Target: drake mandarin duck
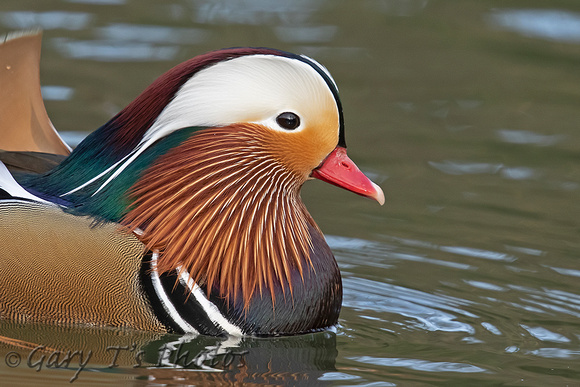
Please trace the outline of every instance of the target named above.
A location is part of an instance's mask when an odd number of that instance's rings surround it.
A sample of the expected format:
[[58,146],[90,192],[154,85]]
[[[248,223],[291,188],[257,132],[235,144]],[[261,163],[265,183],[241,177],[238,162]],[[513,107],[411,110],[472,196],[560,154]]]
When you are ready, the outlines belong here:
[[337,324],[342,298],[341,278],[337,263],[321,232],[300,199],[300,189],[309,178],[316,178],[384,203],[383,191],[363,174],[347,156],[341,104],[335,82],[325,67],[308,57],[268,48],[236,48],[214,51],[183,62],[162,75],[123,110],[80,143],[72,153],[51,125],[42,102],[39,79],[40,33],[8,37],[0,47],[0,160],[0,278],[0,318],[51,323],[118,327],[210,335],[243,335],[266,336],[299,334],[327,329]]

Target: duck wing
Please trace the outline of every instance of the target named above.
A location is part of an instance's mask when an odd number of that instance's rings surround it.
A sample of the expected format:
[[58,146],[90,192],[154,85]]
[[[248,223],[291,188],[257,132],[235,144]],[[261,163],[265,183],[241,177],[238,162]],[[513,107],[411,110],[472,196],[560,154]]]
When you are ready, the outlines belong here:
[[142,263],[145,247],[134,235],[121,232],[117,223],[94,224],[90,218],[70,215],[57,206],[14,198],[0,200],[0,244],[2,248],[0,252],[0,311],[1,317],[20,321],[57,322],[63,324],[89,324],[95,326],[116,326],[143,330],[164,331],[164,327],[156,317],[141,286]]

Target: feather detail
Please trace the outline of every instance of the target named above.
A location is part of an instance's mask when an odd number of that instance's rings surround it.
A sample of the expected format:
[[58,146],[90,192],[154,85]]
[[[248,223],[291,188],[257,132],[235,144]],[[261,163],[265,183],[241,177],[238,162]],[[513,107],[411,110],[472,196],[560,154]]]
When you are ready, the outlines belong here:
[[280,289],[285,298],[285,286],[292,292],[291,272],[296,269],[302,276],[305,265],[313,266],[309,257],[312,244],[308,224],[318,229],[300,199],[299,191],[306,178],[285,166],[270,144],[276,140],[274,132],[254,124],[237,125],[201,130],[162,157],[144,173],[131,190],[132,208],[121,221],[130,230],[140,229],[144,232],[139,237],[149,249],[159,251],[158,270],[165,273],[180,267],[189,272],[196,283],[205,286],[208,295],[213,292],[235,302],[241,295],[246,308],[253,296],[268,289],[274,301],[276,289]]
[[172,101],[179,90],[194,74],[217,63],[243,56],[260,54],[265,55],[294,56],[292,54],[273,49],[249,47],[245,48],[232,48],[209,52],[181,63],[174,67],[158,78],[149,86],[132,102],[101,128],[101,138],[106,148],[114,150],[119,158],[125,155],[131,150],[135,150],[140,143],[152,136],[148,131],[168,104]]

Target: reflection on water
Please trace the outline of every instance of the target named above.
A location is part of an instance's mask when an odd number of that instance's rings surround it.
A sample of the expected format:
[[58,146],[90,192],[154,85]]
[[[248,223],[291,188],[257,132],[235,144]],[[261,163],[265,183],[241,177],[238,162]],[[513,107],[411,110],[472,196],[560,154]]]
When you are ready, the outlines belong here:
[[265,25],[278,24],[280,23],[292,25],[306,23],[313,13],[319,10],[326,2],[326,0],[298,0],[294,1],[274,0],[242,0],[233,2],[226,0],[210,1],[212,0],[192,0],[193,13],[195,21],[204,24],[231,23],[236,24]]
[[363,356],[361,357],[354,357],[350,359],[366,364],[370,364],[388,367],[407,368],[415,371],[434,372],[448,372],[473,373],[486,372],[486,370],[479,367],[467,364],[444,362],[432,362],[415,359],[393,358],[379,358],[368,356]]
[[82,41],[63,38],[56,38],[51,41],[59,51],[66,57],[73,59],[80,59],[100,61],[153,61],[160,60],[165,61],[173,59],[178,51],[178,47],[172,46],[157,46],[146,43],[100,40]]
[[46,85],[41,87],[41,92],[44,100],[53,101],[66,101],[71,99],[74,94],[74,90],[72,88],[63,86]]
[[[0,328],[5,336],[0,336],[0,358],[8,361],[9,366],[2,369],[3,382],[18,382],[18,373],[36,372],[31,377],[37,380],[56,380],[77,381],[83,384],[92,381],[108,381],[107,375],[121,373],[127,378],[146,379],[155,384],[176,383],[185,384],[214,383],[264,383],[317,385],[317,378],[330,380],[329,371],[335,370],[335,361],[337,354],[335,333],[325,332],[287,339],[217,338],[189,335],[182,336],[110,329],[70,328],[32,324],[28,330],[21,324],[0,321]],[[19,337],[8,346],[6,337]]]
[[14,12],[4,12],[0,13],[0,20],[4,26],[13,29],[23,29],[40,28],[44,30],[58,29],[75,30],[81,30],[87,28],[93,17],[91,14],[87,13],[59,11],[39,12],[23,11],[16,11]]
[[550,331],[548,329],[541,327],[529,327],[523,324],[521,326],[526,330],[534,337],[542,341],[568,343],[571,341],[564,336]]
[[[373,365],[403,368],[426,372],[467,372],[493,374],[486,362],[441,362],[438,353],[424,352],[416,337],[410,336],[409,332],[444,332],[459,334],[462,342],[494,349],[499,353],[511,354],[518,353],[552,359],[576,358],[580,344],[579,337],[574,328],[566,330],[564,321],[580,317],[580,295],[563,290],[575,281],[549,280],[549,270],[568,275],[577,275],[577,271],[569,273],[564,269],[531,264],[530,257],[541,259],[546,253],[538,250],[506,245],[511,254],[467,247],[438,245],[415,240],[388,237],[389,243],[331,236],[328,240],[336,254],[344,276],[343,284],[345,289],[344,306],[355,311],[356,318],[346,322],[349,335],[365,334],[367,324],[377,325],[378,329],[395,334],[400,338],[383,341],[389,346],[378,351],[384,355],[391,354],[407,340],[420,346],[413,353],[418,357],[368,356],[356,356],[348,359]],[[386,282],[402,282],[405,278],[414,278],[413,288]],[[382,278],[378,269],[390,274],[390,281]],[[417,262],[430,267],[418,271]],[[536,277],[547,279],[545,284],[537,283]],[[546,343],[545,347],[537,349],[538,342]],[[364,270],[367,266],[377,268],[373,271]],[[464,274],[452,274],[451,268]],[[554,343],[567,347],[553,348]],[[486,261],[494,264],[489,270]]]
[[449,174],[457,175],[466,174],[495,174],[504,166],[501,164],[477,163],[467,162],[456,162],[452,161],[436,162],[430,161],[429,165],[437,169],[442,172]]
[[522,144],[531,144],[541,146],[549,146],[554,145],[564,140],[566,138],[562,135],[546,135],[535,133],[529,131],[523,130],[511,130],[503,129],[496,131],[498,137],[503,141],[507,143]]
[[495,174],[499,173],[501,177],[513,180],[524,180],[536,178],[540,174],[532,168],[526,167],[508,167],[501,164],[478,163],[468,162],[460,162],[447,160],[443,162],[437,162],[429,161],[428,164],[438,170],[447,174],[453,175],[474,174]]
[[282,42],[303,43],[326,42],[331,41],[336,35],[338,28],[335,26],[326,26],[304,27],[289,27],[286,26],[282,27],[276,27],[275,30],[277,36]]
[[468,247],[452,246],[441,246],[439,250],[450,253],[462,255],[470,257],[480,258],[499,261],[510,262],[517,260],[517,258],[504,253],[490,251],[472,248]]
[[66,0],[67,2],[74,3],[88,4],[97,5],[121,5],[126,3],[126,0]]
[[520,10],[513,9],[511,10],[503,10],[492,13],[489,19],[492,24],[502,28],[516,31],[526,36],[565,42],[576,43],[580,42],[580,14],[563,10],[538,9]]
[[378,11],[384,14],[398,16],[411,16],[424,10],[429,3],[429,0],[367,0],[365,6],[374,12]]
[[177,44],[198,44],[208,39],[209,33],[205,30],[194,28],[180,28],[161,26],[121,24],[112,24],[105,27],[99,27],[95,32],[97,39],[86,41],[74,40],[66,38],[56,38],[51,41],[59,51],[67,57],[75,59],[86,59],[100,61],[150,61],[161,60],[165,61],[173,59],[178,52]]
[[98,28],[96,32],[97,36],[110,42],[119,41],[127,41],[138,42],[172,44],[198,44],[208,39],[209,32],[205,30],[193,28],[179,28],[163,26],[140,25],[128,24],[112,24],[105,27]]
[[[296,337],[264,339],[205,338],[100,329],[55,327],[0,321],[0,378],[14,386],[23,380],[58,385],[68,382],[75,372],[44,367],[40,373],[24,364],[12,368],[4,364],[10,350],[25,356],[36,344],[63,350],[94,350],[89,366],[78,377],[82,383],[204,384],[335,385],[577,385],[580,380],[580,329],[579,203],[580,101],[579,45],[580,39],[580,5],[559,2],[560,9],[504,9],[504,2],[402,0],[326,1],[242,1],[176,0],[169,4],[151,1],[99,0],[45,1],[42,6],[7,0],[0,7],[0,32],[41,26],[45,31],[41,88],[51,118],[67,142],[74,146],[91,130],[100,126],[164,71],[189,57],[215,48],[247,45],[276,47],[309,55],[326,65],[337,80],[344,106],[350,155],[384,188],[388,202],[382,208],[335,188],[308,182],[303,191],[304,201],[325,233],[343,274],[344,300],[338,331]],[[110,367],[112,345],[129,348],[118,355],[119,367]],[[244,353],[227,365],[222,360],[232,353]],[[140,348],[145,366],[133,368]],[[181,349],[191,357],[176,357]]]
[[[451,297],[444,297],[430,294],[415,290],[369,280],[357,278],[345,278],[343,282],[344,292],[343,306],[351,308],[359,312],[368,311],[375,313],[397,314],[406,318],[404,329],[434,331],[475,333],[473,328],[468,324],[457,321],[457,314],[472,317],[478,317],[458,307],[464,304],[471,304],[467,301]],[[360,315],[365,319],[367,316]]]

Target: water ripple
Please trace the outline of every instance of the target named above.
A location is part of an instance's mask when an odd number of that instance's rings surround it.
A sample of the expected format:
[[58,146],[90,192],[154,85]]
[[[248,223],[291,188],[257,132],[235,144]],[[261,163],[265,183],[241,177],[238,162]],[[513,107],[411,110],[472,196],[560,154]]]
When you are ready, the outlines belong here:
[[477,316],[460,308],[465,305],[471,305],[472,302],[454,297],[431,294],[390,284],[359,278],[348,277],[343,279],[343,287],[344,291],[343,306],[352,308],[358,311],[367,310],[376,312],[395,313],[415,320],[417,329],[430,331],[463,332],[471,334],[475,332],[473,327],[469,324],[457,321],[457,315],[477,318]]
[[562,343],[569,343],[571,340],[560,334],[551,331],[545,328],[541,327],[532,327],[522,324],[519,325],[531,334],[534,337],[539,340],[544,341]]
[[519,33],[525,36],[572,43],[580,43],[580,14],[564,10],[536,9],[514,9],[510,10],[500,10],[493,13],[488,17],[488,22],[494,26],[514,31]]
[[556,359],[561,359],[580,358],[580,350],[574,350],[559,348],[542,348],[534,350],[528,351],[525,353],[545,358]]
[[505,245],[506,250],[510,251],[514,251],[520,253],[521,253],[532,256],[541,256],[545,255],[545,251],[530,248],[526,247],[507,245]]
[[73,3],[89,4],[94,5],[122,5],[126,3],[126,0],[67,0],[68,2]]
[[82,30],[86,28],[93,19],[93,15],[88,13],[57,11],[40,12],[24,11],[15,11],[13,12],[4,12],[0,13],[0,22],[7,27],[17,29],[23,29],[40,28],[44,30],[60,29],[73,30]]
[[281,26],[275,28],[276,36],[282,41],[296,43],[318,43],[331,41],[337,33],[338,27],[334,26],[323,26],[301,27],[295,27]]
[[318,380],[327,381],[331,380],[334,381],[341,381],[352,380],[361,379],[361,377],[356,375],[353,375],[341,372],[327,372],[322,375],[322,376],[318,378]]
[[173,46],[156,46],[148,43],[128,42],[120,42],[108,40],[96,40],[86,41],[74,40],[66,38],[55,38],[51,41],[61,53],[67,57],[75,59],[84,59],[107,62],[124,61],[146,61],[169,60],[173,59],[177,53],[179,47]]
[[509,167],[502,164],[469,162],[462,162],[446,160],[442,162],[429,161],[428,164],[432,167],[446,174],[453,175],[499,174],[503,178],[514,180],[527,180],[535,178],[539,176],[538,172],[532,168],[528,167]]
[[535,178],[539,175],[533,168],[525,167],[505,167],[500,170],[500,175],[504,178],[512,180],[527,180]]
[[556,272],[560,274],[565,275],[577,277],[580,277],[580,270],[570,269],[562,268],[547,266],[545,266]]
[[[423,256],[409,253],[397,252],[397,247],[389,244],[355,238],[350,238],[330,235],[325,237],[329,245],[338,255],[337,257],[341,265],[357,266],[361,264],[361,256],[365,255],[364,265],[371,266],[383,266],[385,259],[408,261],[419,262],[465,270],[472,270],[476,269],[474,266],[467,264],[430,258]],[[415,243],[434,249],[439,247],[435,245],[426,245],[425,242],[415,241]],[[392,238],[394,241],[398,238]],[[406,242],[412,243],[410,240]]]
[[373,12],[377,11],[389,15],[400,16],[404,16],[406,17],[411,16],[424,10],[428,3],[428,0],[367,0],[366,4]]
[[428,164],[434,168],[438,170],[447,174],[454,175],[477,174],[494,174],[498,172],[503,166],[503,164],[478,163],[470,162],[459,162],[447,160],[443,162],[439,162],[429,161]]
[[41,87],[41,91],[43,99],[53,101],[63,101],[70,100],[74,93],[74,89],[69,87],[53,85],[47,85]]
[[536,313],[549,314],[560,313],[580,318],[580,296],[575,294],[570,293],[559,290],[545,289],[536,289],[515,285],[507,285],[512,289],[522,293],[526,295],[526,298],[520,298],[520,300],[534,306],[518,305],[514,304],[514,305]]
[[246,0],[234,1],[218,0],[214,1],[200,0],[192,0],[191,4],[195,9],[195,20],[200,23],[221,24],[269,25],[270,24],[282,23],[292,25],[300,24],[306,22],[313,13],[317,11],[325,2],[325,0],[305,0],[289,1],[277,0],[273,1],[269,0]]
[[550,146],[562,141],[566,138],[562,135],[544,135],[524,130],[512,130],[502,129],[496,131],[498,137],[503,141],[508,143],[519,144],[531,144],[541,146]]
[[497,252],[479,249],[467,247],[457,246],[440,246],[439,250],[455,254],[476,258],[480,258],[497,261],[512,262],[516,261],[518,259],[516,257],[508,254]]
[[501,336],[502,334],[502,332],[494,325],[490,323],[486,322],[482,322],[481,325],[488,331],[497,336]]
[[446,372],[469,373],[479,373],[488,372],[486,369],[469,364],[449,362],[435,362],[417,359],[405,358],[386,358],[367,356],[359,356],[357,357],[351,357],[348,359],[363,363],[388,367],[399,367],[406,368],[418,371],[433,372]]
[[509,290],[505,288],[500,286],[481,281],[469,280],[462,280],[469,285],[480,289],[492,291],[497,291],[501,292]]
[[164,26],[144,25],[128,24],[118,23],[97,29],[97,35],[102,39],[114,41],[127,41],[151,43],[187,44],[187,45],[203,43],[209,36],[209,32],[205,30],[196,28],[177,28]]

